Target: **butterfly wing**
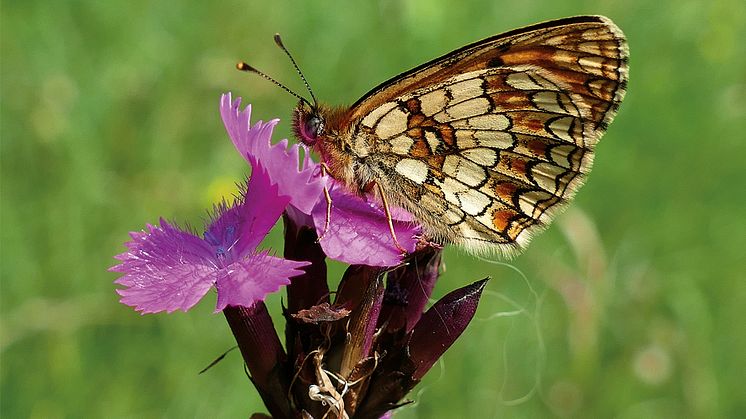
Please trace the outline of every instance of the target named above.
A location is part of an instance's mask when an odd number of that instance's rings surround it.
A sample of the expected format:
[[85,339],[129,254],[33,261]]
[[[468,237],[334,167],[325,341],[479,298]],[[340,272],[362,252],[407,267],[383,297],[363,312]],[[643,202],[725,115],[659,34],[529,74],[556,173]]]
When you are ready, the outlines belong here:
[[624,35],[608,18],[597,16],[581,16],[544,23],[502,34],[465,47],[401,75],[372,90],[351,108],[351,133],[365,153],[366,167],[396,203],[412,211],[433,236],[476,250],[490,249],[509,254],[528,243],[531,233],[545,227],[557,210],[563,208],[580,186],[591,167],[595,145],[615,115],[626,89],[628,49]]

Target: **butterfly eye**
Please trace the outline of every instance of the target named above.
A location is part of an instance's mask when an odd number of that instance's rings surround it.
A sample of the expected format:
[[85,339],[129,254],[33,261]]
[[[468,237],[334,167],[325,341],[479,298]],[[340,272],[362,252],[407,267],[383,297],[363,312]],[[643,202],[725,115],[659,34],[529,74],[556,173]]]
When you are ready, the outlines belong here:
[[319,116],[313,115],[306,122],[305,130],[307,134],[313,137],[314,139],[322,134],[324,129],[324,122]]

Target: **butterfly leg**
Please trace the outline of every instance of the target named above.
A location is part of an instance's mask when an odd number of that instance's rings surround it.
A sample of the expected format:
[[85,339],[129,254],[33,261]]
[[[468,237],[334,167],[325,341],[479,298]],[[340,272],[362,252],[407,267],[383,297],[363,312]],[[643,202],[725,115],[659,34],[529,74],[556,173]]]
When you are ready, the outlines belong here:
[[[322,234],[318,237],[317,242],[324,238],[329,229],[331,216],[332,205],[332,201],[328,187],[326,185],[323,187],[323,191],[327,206],[326,207],[326,215],[323,229]],[[321,176],[327,176],[329,171],[328,166],[324,162],[320,163],[321,171]]]
[[390,233],[395,245],[399,251],[401,251],[404,256],[409,252],[403,247],[402,247],[398,240],[394,229],[392,217],[388,202],[383,190],[382,186],[376,182],[377,187],[382,200],[384,212],[386,217]]

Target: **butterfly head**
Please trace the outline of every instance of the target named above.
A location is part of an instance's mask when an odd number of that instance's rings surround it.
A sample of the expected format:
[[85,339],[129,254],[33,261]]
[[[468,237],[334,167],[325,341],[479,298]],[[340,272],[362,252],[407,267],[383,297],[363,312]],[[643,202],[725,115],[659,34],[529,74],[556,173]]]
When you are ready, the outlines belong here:
[[301,100],[295,109],[293,117],[293,127],[296,137],[308,146],[312,147],[325,132],[325,119],[317,106],[310,105],[307,101]]

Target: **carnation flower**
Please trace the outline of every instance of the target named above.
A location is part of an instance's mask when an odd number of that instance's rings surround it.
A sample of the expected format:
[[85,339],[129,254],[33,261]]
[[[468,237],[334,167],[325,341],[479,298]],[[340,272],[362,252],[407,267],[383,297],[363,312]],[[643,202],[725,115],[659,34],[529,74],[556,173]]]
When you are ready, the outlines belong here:
[[[252,381],[272,418],[327,417],[366,419],[391,418],[391,412],[405,404],[404,397],[464,331],[473,316],[487,280],[478,281],[447,294],[426,311],[426,306],[441,271],[442,248],[418,240],[422,229],[403,209],[391,208],[395,234],[409,254],[403,256],[395,245],[384,212],[377,203],[351,193],[332,179],[321,176],[320,166],[312,161],[304,145],[289,145],[286,139],[273,144],[270,138],[278,120],[251,124],[251,106],[240,109],[241,100],[226,94],[221,99],[221,114],[228,133],[237,150],[254,168],[240,196],[230,204],[223,202],[214,207],[202,237],[163,220],[141,232],[133,232],[126,251],[116,257],[122,262],[110,269],[124,274],[116,283],[123,285],[121,302],[143,313],[190,309],[215,285],[218,294],[216,311],[222,310],[237,342]],[[286,285],[288,305],[284,308],[286,353],[262,299]],[[285,228],[284,260],[256,248],[282,214]],[[334,293],[329,290],[326,265],[327,256],[350,264]],[[327,215],[326,187],[332,200],[331,217]],[[260,412],[251,417],[268,417]]]
[[307,178],[308,172],[287,170],[289,164],[297,164],[297,158],[287,153],[277,153],[268,140],[275,122],[260,123],[247,128],[243,134],[256,140],[251,143],[256,156],[263,156],[261,163],[253,159],[253,174],[241,194],[230,206],[225,201],[215,206],[202,238],[187,229],[182,229],[162,219],[158,225],[147,225],[144,231],[131,233],[132,240],[124,244],[129,250],[115,257],[122,262],[109,270],[125,274],[115,282],[126,287],[117,291],[122,297],[120,301],[143,313],[186,311],[196,304],[213,285],[218,289],[217,312],[229,305],[250,306],[289,282],[289,278],[302,273],[299,269],[309,263],[287,260],[270,255],[267,251],[257,252],[256,248],[282,214],[292,197],[281,193],[277,179],[292,184]]

